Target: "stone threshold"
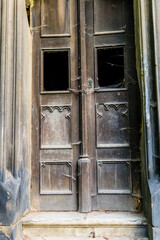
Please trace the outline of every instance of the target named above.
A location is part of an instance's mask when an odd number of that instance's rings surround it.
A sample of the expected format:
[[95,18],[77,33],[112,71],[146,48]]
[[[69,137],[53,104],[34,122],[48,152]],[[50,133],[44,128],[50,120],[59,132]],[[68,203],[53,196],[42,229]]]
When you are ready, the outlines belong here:
[[145,217],[141,214],[134,213],[130,212],[111,212],[113,211],[107,212],[98,212],[94,211],[94,212],[87,213],[71,212],[31,212],[25,216],[22,220],[22,223],[24,227],[34,227],[42,225],[48,227],[66,227],[64,226],[70,227],[68,226],[77,227],[90,227],[95,226],[102,227],[113,226],[126,227],[130,227],[147,226],[147,222]]
[[[66,236],[68,237],[62,236],[64,237],[56,237],[42,238],[40,237],[36,238],[34,237],[35,238],[24,237],[23,240],[92,240],[93,239],[92,238],[90,237],[70,237]],[[125,236],[121,237],[114,237],[108,236],[110,237],[97,237],[93,238],[94,239],[93,240],[149,240],[148,238],[139,238],[131,237],[133,238],[123,237]]]

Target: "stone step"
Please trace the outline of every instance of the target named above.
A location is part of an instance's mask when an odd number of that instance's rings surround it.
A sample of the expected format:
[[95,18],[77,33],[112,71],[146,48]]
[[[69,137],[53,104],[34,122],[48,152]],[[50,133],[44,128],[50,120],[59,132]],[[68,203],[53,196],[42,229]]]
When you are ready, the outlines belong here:
[[70,240],[89,239],[94,238],[98,240],[104,239],[115,240],[121,239],[126,240],[147,240],[147,223],[145,218],[140,214],[131,213],[127,212],[93,212],[85,214],[74,212],[32,212],[22,219],[23,229],[23,240],[60,240],[65,239]]
[[[92,240],[90,237],[52,237],[46,238],[42,237],[44,238],[41,237],[35,238],[36,237],[32,238],[28,237],[30,236],[25,235],[24,237],[23,235],[23,240]],[[106,237],[99,237],[93,238],[94,239],[93,240],[105,240],[105,239],[108,240],[150,240],[147,238],[131,238],[120,236],[122,237],[113,237],[110,236]]]

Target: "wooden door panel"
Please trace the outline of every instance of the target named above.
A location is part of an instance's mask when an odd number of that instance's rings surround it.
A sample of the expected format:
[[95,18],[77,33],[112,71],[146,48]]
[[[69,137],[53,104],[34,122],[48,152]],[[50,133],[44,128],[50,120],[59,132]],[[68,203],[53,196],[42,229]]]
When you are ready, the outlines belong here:
[[98,183],[98,193],[101,194],[130,194],[131,192],[131,174],[130,163],[126,162],[122,162],[118,160],[117,161],[105,160],[99,160],[101,161],[97,161],[97,167],[98,173],[97,171]]
[[124,33],[119,33],[118,35],[119,35],[117,39],[117,35],[118,34],[103,34],[95,35],[94,39],[95,45],[96,48],[101,47],[106,47],[125,46],[125,43],[126,39]]
[[97,148],[96,151],[96,155],[98,160],[109,159],[123,159],[127,160],[131,158],[131,152],[130,147],[122,147],[120,148]]
[[[125,103],[128,99],[128,93],[125,88],[121,88],[116,90],[112,89],[97,89],[99,90],[95,92],[96,94],[95,93],[95,98],[96,104],[99,104],[104,102],[108,103],[112,102],[111,103],[115,101],[116,98],[116,101],[121,102],[119,103],[123,102]],[[103,94],[106,92],[108,94]]]
[[65,105],[70,106],[72,105],[72,97],[70,93],[69,92],[65,93],[60,92],[62,93],[59,96],[59,92],[54,92],[54,94],[41,94],[40,101],[41,105],[49,106],[53,104],[54,102],[54,105],[61,106]]
[[[71,46],[70,39],[71,41],[70,37],[63,36],[61,37],[46,37],[41,38],[41,46],[43,46],[42,51],[46,50],[44,49],[55,50],[60,50],[59,47],[56,46],[60,46],[60,47],[63,51],[66,47],[66,51],[67,50],[69,51]],[[47,38],[47,42],[46,39],[46,38]]]
[[72,143],[71,136],[71,105],[55,105],[57,106],[51,105],[47,105],[45,106],[41,106],[41,149],[46,149],[67,148],[71,148],[71,141]]
[[128,109],[128,103],[119,103],[112,102],[108,103],[100,103],[96,105],[96,115],[97,113],[96,122],[96,127],[97,131],[96,134],[97,144],[97,148],[118,147],[128,147],[129,145],[128,122],[128,113],[127,115]]
[[[135,211],[135,202],[132,196],[128,194],[129,195],[123,194],[99,194],[102,196],[98,198],[92,197],[92,203],[94,207],[94,210],[101,210],[118,211]],[[107,202],[107,206],[106,204]]]
[[42,27],[41,32],[41,36],[45,37],[52,36],[65,35],[69,35],[70,33],[70,0],[42,0],[41,3],[41,23]]
[[41,150],[40,152],[40,156],[41,162],[45,162],[46,158],[47,159],[51,161],[56,161],[54,162],[62,160],[63,161],[64,159],[68,159],[71,160],[72,158],[72,149],[65,149],[65,152],[64,149],[53,149],[55,150],[51,149],[47,149],[45,150]]
[[95,34],[104,34],[111,31],[122,31],[125,29],[124,20],[124,13],[125,1],[111,0],[95,0],[94,3],[94,17],[95,21],[94,24],[94,28]]
[[64,194],[72,194],[72,178],[69,176],[72,176],[72,162],[68,160],[69,161],[54,161],[48,162],[45,158],[45,162],[41,162],[40,183],[40,194]]

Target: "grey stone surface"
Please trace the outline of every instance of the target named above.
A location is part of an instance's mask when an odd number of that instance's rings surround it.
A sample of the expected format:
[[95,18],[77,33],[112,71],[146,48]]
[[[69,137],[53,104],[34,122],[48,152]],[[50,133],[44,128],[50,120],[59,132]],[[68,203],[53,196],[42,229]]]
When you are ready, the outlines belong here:
[[0,45],[0,111],[0,188],[0,222],[2,226],[8,226],[18,221],[29,206],[30,169],[31,133],[31,70],[32,63],[31,59],[32,40],[27,19],[25,5],[25,0],[0,0],[0,18],[1,22],[0,31],[1,38]]
[[93,212],[89,213],[65,212],[58,212],[60,213],[52,212],[32,212],[22,219],[23,225],[23,236],[27,237],[31,239],[62,239],[64,236],[64,239],[90,239],[93,234],[97,239],[105,239],[105,237],[111,239],[138,239],[147,237],[147,223],[145,217],[139,214],[123,212]]
[[[64,237],[66,236],[62,237],[56,237],[40,238],[42,237],[34,238],[30,238],[30,237],[26,235],[27,236],[24,236],[23,240],[90,240],[93,238],[89,237]],[[133,238],[123,237],[122,239],[122,236],[120,237],[105,236],[103,237],[96,237],[92,239],[99,240],[106,240],[104,239],[109,240],[150,240],[147,238]]]
[[12,225],[13,226],[0,226],[0,240],[22,240],[22,225],[21,221],[17,223]]
[[149,187],[151,195],[151,200],[152,216],[152,225],[155,227],[160,227],[160,214],[159,210],[160,198],[160,183],[158,179],[153,179],[149,181]]
[[153,239],[155,240],[159,240],[160,238],[160,228],[153,227],[152,230]]
[[127,212],[109,212],[105,211],[103,212],[79,213],[77,212],[32,212],[25,216],[22,221],[23,222],[23,226],[42,225],[51,225],[70,226],[68,225],[77,226],[83,226],[92,225],[96,226],[107,225],[129,225],[133,226],[142,225],[146,226],[147,224],[146,218],[140,214],[133,213]]

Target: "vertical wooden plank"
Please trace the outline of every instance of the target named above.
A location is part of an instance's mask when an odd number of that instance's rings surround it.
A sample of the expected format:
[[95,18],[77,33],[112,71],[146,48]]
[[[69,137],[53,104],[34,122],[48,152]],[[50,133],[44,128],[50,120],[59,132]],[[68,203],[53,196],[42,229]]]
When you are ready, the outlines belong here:
[[86,59],[86,41],[85,26],[86,22],[85,15],[85,0],[81,0],[80,3],[79,7],[80,9],[80,38],[81,56],[81,87],[82,91],[81,98],[82,116],[82,151],[84,156],[88,155],[88,141],[87,116],[87,97],[86,93],[87,89],[87,78],[86,74],[87,70]]
[[86,1],[84,0],[80,0],[79,2],[80,24],[80,38],[81,60],[81,88],[82,92],[81,97],[81,120],[82,128],[81,126],[82,132],[82,148],[81,150],[82,156],[79,160],[79,171],[81,174],[79,177],[79,210],[82,212],[87,212],[91,211],[91,193],[90,174],[90,159],[88,158],[89,148],[89,141],[90,135],[89,137],[88,120],[88,111],[89,107],[88,102],[89,96],[88,98],[87,77],[87,66],[86,57],[87,52],[86,45],[86,24],[85,11],[85,7]]
[[87,78],[87,101],[88,107],[87,114],[88,112],[87,119],[87,125],[89,137],[88,140],[88,154],[91,161],[90,174],[91,195],[93,196],[97,193],[96,176],[96,159],[95,138],[95,106],[95,96],[94,92],[95,84],[95,79],[94,72],[95,74],[94,53],[94,0],[90,0],[92,1],[86,1],[85,6],[85,19],[86,26],[85,24],[86,45],[86,50],[87,54],[86,59],[87,70],[86,74]]
[[31,6],[31,26],[33,39],[32,44],[33,53],[32,54],[33,59],[32,60],[32,113],[32,129],[34,129],[34,131],[32,131],[32,165],[31,163],[32,168],[31,173],[32,171],[31,182],[31,208],[33,208],[36,206],[38,210],[40,207],[39,190],[39,187],[37,187],[37,183],[39,183],[39,160],[40,156],[39,149],[40,142],[39,135],[39,129],[40,125],[39,120],[39,90],[40,92],[39,86],[38,79],[40,79],[39,68],[40,61],[39,57],[40,41],[40,28],[39,30],[40,22],[40,1],[33,1],[33,3]]
[[79,159],[79,178],[79,211],[82,212],[87,212],[91,211],[91,194],[90,177],[90,173],[89,175],[90,169],[90,161],[88,157],[84,157],[83,155],[83,157]]

